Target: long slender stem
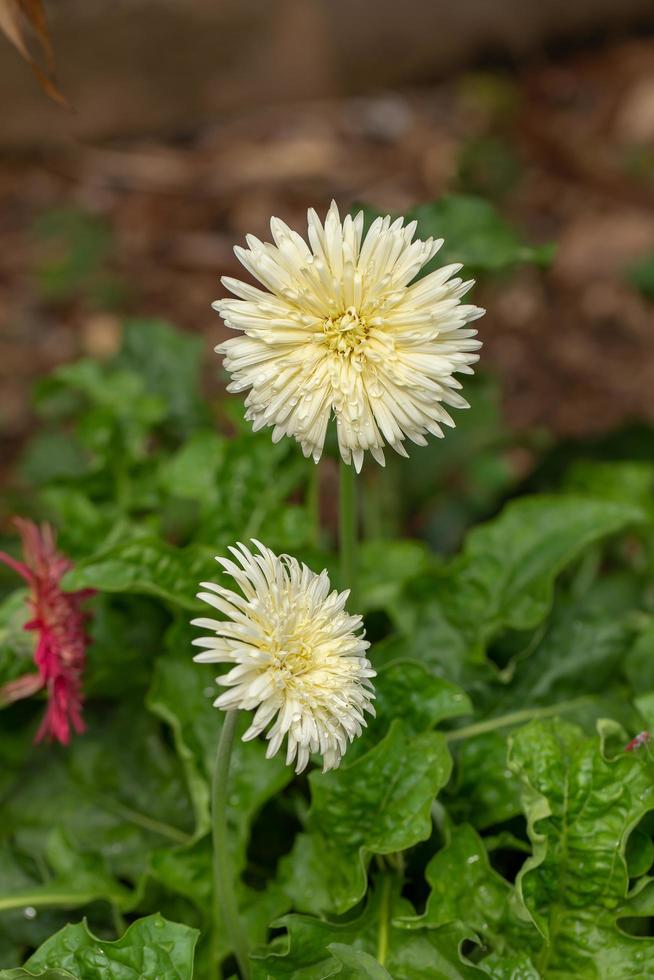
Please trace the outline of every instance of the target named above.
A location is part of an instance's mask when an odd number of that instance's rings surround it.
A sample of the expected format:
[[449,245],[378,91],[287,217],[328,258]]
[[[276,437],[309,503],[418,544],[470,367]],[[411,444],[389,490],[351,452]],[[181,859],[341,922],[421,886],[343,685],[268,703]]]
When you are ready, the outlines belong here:
[[321,519],[320,496],[320,465],[310,461],[306,503],[311,529],[311,538],[313,547],[319,550],[321,545]]
[[117,938],[120,939],[126,930],[126,923],[119,907],[116,902],[111,902],[111,909],[112,919]]
[[445,733],[445,739],[449,742],[459,741],[502,728],[515,726],[537,718],[547,718],[571,710],[590,700],[587,696],[540,708],[524,709],[459,728]]
[[229,845],[227,819],[227,789],[230,760],[238,712],[235,709],[226,712],[216,754],[213,776],[212,793],[213,855],[214,879],[214,931],[216,932],[222,927],[226,929],[233,946],[242,980],[249,980],[249,964],[247,943],[240,922],[229,853]]
[[341,459],[340,464],[339,484],[339,539],[341,582],[341,587],[350,589],[350,600],[348,604],[351,611],[356,611],[357,599],[357,518],[356,473],[353,465],[347,465]]
[[388,951],[390,908],[391,890],[392,880],[390,875],[385,875],[382,880],[382,890],[379,917],[377,944],[377,959],[380,965],[384,966]]

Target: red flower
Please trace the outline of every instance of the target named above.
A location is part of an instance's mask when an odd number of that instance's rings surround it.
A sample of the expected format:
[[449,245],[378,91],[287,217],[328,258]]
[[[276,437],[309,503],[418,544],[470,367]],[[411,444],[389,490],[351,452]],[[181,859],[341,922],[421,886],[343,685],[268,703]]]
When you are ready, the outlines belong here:
[[47,524],[39,525],[17,517],[15,523],[22,538],[24,562],[18,561],[0,550],[0,560],[20,574],[30,587],[29,605],[33,616],[24,629],[36,631],[38,635],[34,658],[39,673],[26,675],[0,688],[0,704],[17,700],[43,688],[47,691],[48,705],[35,739],[36,743],[45,738],[69,744],[71,726],[78,734],[84,730],[82,715],[82,678],[85,661],[85,653],[89,640],[85,627],[88,615],[81,610],[82,603],[94,590],[63,592],[60,587],[61,578],[73,566],[68,558],[56,550],[54,530]]
[[646,730],[636,735],[625,747],[625,751],[632,752],[649,744],[651,740],[651,734]]

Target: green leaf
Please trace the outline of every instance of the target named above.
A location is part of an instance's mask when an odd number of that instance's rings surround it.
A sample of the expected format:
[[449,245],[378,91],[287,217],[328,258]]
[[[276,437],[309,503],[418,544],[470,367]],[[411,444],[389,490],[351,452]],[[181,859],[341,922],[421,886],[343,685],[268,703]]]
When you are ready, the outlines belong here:
[[172,495],[197,501],[208,505],[215,504],[219,495],[219,474],[227,449],[227,441],[212,430],[196,432],[174,455],[163,461],[160,472],[160,481],[162,488]]
[[[191,640],[198,633],[186,624],[177,624],[166,637],[167,654],[158,660],[147,702],[149,708],[172,727],[178,754],[184,765],[196,816],[196,834],[200,836],[210,830],[209,803],[211,777],[224,713],[212,706],[218,692],[215,683],[215,666],[194,663]],[[235,742],[230,769],[229,820],[234,839],[236,864],[240,867],[252,822],[264,803],[287,785],[293,774],[280,755],[266,760],[264,743],[260,740],[245,742],[239,739]],[[249,726],[248,713],[241,712],[239,735]]]
[[498,684],[488,691],[485,699],[493,705],[492,715],[499,715],[528,703],[535,705],[553,704],[578,695],[582,690],[584,694],[601,694],[608,691],[619,693],[620,669],[634,644],[634,611],[639,602],[639,584],[632,579],[616,576],[608,576],[600,580],[582,595],[559,593],[546,629],[539,641],[530,643],[526,655],[518,657],[515,663],[515,678],[501,690]]
[[115,534],[122,515],[116,501],[96,504],[91,498],[88,492],[79,489],[67,482],[65,485],[48,486],[39,493],[39,503],[48,519],[58,530],[58,545],[63,552],[72,557],[79,555],[86,556],[111,534]]
[[46,300],[58,302],[83,299],[96,308],[114,307],[121,298],[124,291],[123,283],[109,270],[108,263],[112,249],[111,228],[105,217],[74,207],[50,208],[40,215],[33,227],[37,243],[36,277],[38,290]]
[[448,811],[456,820],[470,822],[480,830],[509,820],[520,813],[520,784],[515,774],[507,766],[507,741],[505,733],[496,731],[469,738],[456,745],[456,764],[454,778],[447,790],[445,799]]
[[643,831],[635,829],[628,838],[625,856],[627,862],[629,879],[634,879],[645,875],[650,869],[654,861],[654,843],[649,835]]
[[395,980],[431,980],[442,977],[448,980],[474,980],[485,975],[462,958],[459,948],[464,940],[472,938],[459,924],[438,929],[417,929],[413,931],[397,927],[396,920],[409,916],[414,910],[410,903],[400,896],[401,880],[385,874],[373,885],[364,908],[357,916],[334,920],[321,919],[297,914],[285,916],[274,925],[286,927],[287,936],[275,938],[267,951],[252,954],[252,980],[267,980],[273,976],[276,980],[320,980],[333,976],[343,976],[343,965],[348,970],[359,968],[370,972],[345,972],[346,977],[383,977],[389,975]]
[[[211,837],[205,837],[186,847],[160,849],[151,855],[150,869],[154,878],[172,892],[182,895],[194,905],[200,914],[200,919],[209,931],[213,924],[212,915],[213,876]],[[240,917],[251,947],[267,941],[269,924],[290,909],[290,900],[275,881],[263,889],[254,889],[236,880],[236,891]],[[232,938],[226,926],[219,926],[219,934],[212,948],[212,955],[220,960],[233,951]],[[241,855],[237,855],[238,865],[242,863]]]
[[654,488],[654,465],[644,461],[615,461],[581,460],[574,463],[568,470],[564,483],[564,489],[568,492],[592,496],[606,500],[612,500],[622,504],[629,503],[641,509],[651,518],[654,510],[652,495]]
[[404,584],[409,580],[429,568],[431,564],[431,556],[425,545],[419,541],[403,540],[392,541],[380,540],[363,542],[360,551],[358,588],[361,608],[366,611],[387,608],[399,595]]
[[89,455],[79,441],[68,433],[56,431],[40,430],[30,439],[20,459],[19,470],[21,476],[30,484],[39,486],[61,479],[78,480],[86,474],[90,467]]
[[[207,511],[196,534],[196,540],[233,544],[236,539],[245,541],[254,536],[264,540],[270,548],[288,551],[291,544],[302,547],[310,538],[307,520],[298,541],[288,539],[288,497],[305,483],[308,463],[287,439],[274,445],[266,433],[248,434],[228,441],[216,475],[216,497]],[[300,512],[305,516],[306,512],[303,507]]]
[[[364,520],[369,524],[376,522],[379,532],[401,533],[405,527],[420,527],[421,536],[439,553],[452,553],[457,550],[466,531],[475,521],[497,512],[504,496],[517,481],[517,473],[510,454],[515,440],[503,417],[501,391],[496,378],[477,372],[473,377],[466,378],[465,393],[471,408],[457,414],[456,428],[449,431],[447,439],[434,440],[407,459],[391,454],[384,470],[367,475],[372,487],[365,494]],[[423,570],[424,559],[413,571],[412,577]],[[435,560],[432,552],[429,564]]]
[[46,881],[30,876],[20,863],[16,854],[8,843],[0,842],[2,857],[0,912],[12,909],[61,907],[66,908],[80,907],[96,900],[103,900],[123,906],[129,903],[130,893],[108,871],[102,856],[80,853],[75,849],[62,829],[58,827],[45,837],[44,865],[48,870],[49,875]]
[[[0,894],[5,908],[54,904],[49,877],[60,892],[70,883],[75,887],[54,903],[73,907],[89,902],[89,892],[126,906],[131,904],[148,866],[148,853],[165,844],[190,842],[193,817],[180,765],[162,739],[158,726],[140,705],[127,702],[117,710],[87,713],[88,732],[72,741],[66,749],[35,747],[16,765],[6,782],[0,838],[11,841],[15,854],[23,856],[28,874],[20,879],[1,880],[7,869],[0,867]],[[58,831],[74,850],[53,849],[52,831]],[[133,883],[136,889],[134,896],[114,880]],[[30,902],[26,902],[25,891],[30,888]],[[35,873],[41,868],[49,869],[47,874]]]
[[200,581],[206,578],[215,568],[213,550],[201,545],[192,545],[180,550],[156,538],[144,538],[125,542],[78,563],[63,579],[62,586],[69,591],[91,588],[104,592],[122,592],[154,596],[179,607],[195,611],[201,606],[195,597]]
[[628,278],[631,284],[649,299],[654,298],[654,253],[650,253],[643,258],[628,271]]
[[206,420],[208,413],[200,399],[201,385],[201,358],[204,345],[202,339],[194,334],[176,329],[168,322],[161,320],[134,319],[126,322],[124,331],[122,348],[115,361],[115,367],[138,373],[143,379],[148,392],[162,401],[166,407],[166,424],[183,436],[187,436],[195,426]]
[[27,601],[27,590],[20,588],[9,594],[0,604],[0,685],[6,683],[34,670],[33,655],[35,643],[33,634],[25,631],[25,625],[31,617]]
[[341,943],[330,943],[327,948],[332,955],[342,966],[337,975],[345,980],[392,980],[391,976],[383,966],[371,955],[363,951]]
[[585,737],[577,727],[558,720],[532,722],[513,737],[509,763],[522,779],[524,807],[534,854],[524,865],[515,884],[525,913],[529,915],[541,934],[541,947],[534,957],[535,966],[544,977],[560,977],[572,974],[580,978],[615,977],[654,977],[654,940],[630,936],[619,930],[616,920],[625,912],[629,882],[625,853],[629,835],[640,818],[654,808],[654,766],[648,756],[622,752],[612,759],[605,753],[606,737],[614,731],[606,722],[602,727],[602,741]]
[[366,867],[371,855],[401,851],[429,837],[431,832],[430,810],[433,799],[450,777],[451,761],[443,736],[435,732],[409,737],[397,720],[383,741],[352,765],[324,775],[315,772],[309,777],[312,797],[306,832],[298,836],[292,853],[284,862],[283,883],[298,908],[319,913],[328,911],[345,912],[364,896],[366,886]]
[[539,937],[535,927],[518,919],[512,906],[513,887],[491,868],[483,842],[470,826],[462,825],[453,829],[450,842],[431,859],[425,873],[431,890],[424,915],[398,921],[407,928],[437,927],[459,922],[481,938],[485,951],[511,956],[539,946]]
[[[625,658],[624,671],[633,688],[637,692],[654,690],[654,617],[649,616],[642,623],[642,630]],[[654,715],[651,720],[654,722]]]
[[125,695],[126,678],[129,678],[130,693],[145,692],[151,680],[153,665],[161,650],[161,635],[169,623],[169,616],[161,604],[148,597],[99,593],[87,605],[91,617],[87,628],[91,642],[87,652],[87,661],[84,678],[85,695],[90,698],[111,698],[122,699]]
[[[444,239],[444,245],[435,258],[422,271],[423,276],[434,269],[452,262],[461,262],[471,270],[483,273],[491,273],[508,269],[520,263],[528,263],[547,266],[553,260],[554,250],[550,244],[534,247],[522,244],[518,236],[487,200],[471,195],[447,195],[437,201],[419,206],[406,214],[407,222],[415,219],[418,223],[417,236],[422,239],[430,237]],[[364,211],[368,225],[381,213],[367,206]]]
[[192,977],[194,950],[198,935],[197,930],[167,920],[156,914],[136,921],[127,930],[122,938],[115,942],[105,942],[92,935],[85,924],[69,925],[45,942],[24,966],[33,974],[48,969],[62,969],[80,980],[160,980],[164,977],[168,980],[188,980]]
[[[472,713],[472,704],[462,689],[439,676],[431,666],[414,660],[399,660],[390,663],[380,669],[374,681],[375,689],[375,717],[369,719],[363,735],[356,740],[348,750],[346,761],[348,765],[377,744],[385,734],[394,719],[401,719],[407,733],[418,734],[433,729],[444,720]],[[373,646],[372,657],[374,664],[375,654]]]
[[376,708],[378,718],[388,721],[400,717],[407,731],[418,734],[433,728],[443,720],[471,713],[472,708],[469,698],[461,689],[439,676],[427,666],[418,661],[400,660],[383,667],[375,680]]
[[29,980],[36,977],[40,980],[76,980],[73,974],[63,970],[55,969],[48,969],[37,974],[27,971],[21,968],[6,970],[0,970],[0,980]]
[[498,517],[470,532],[461,555],[438,573],[423,577],[405,591],[405,602],[399,613],[403,636],[390,647],[386,656],[408,656],[442,664],[448,676],[455,680],[464,675],[466,663],[482,663],[488,643],[504,629],[526,630],[535,628],[546,616],[551,606],[553,586],[556,576],[591,544],[646,519],[642,511],[632,505],[572,496],[534,496],[517,500],[508,505]]
[[506,956],[499,954],[493,953],[483,959],[479,964],[480,969],[494,980],[542,980],[542,976],[534,967],[526,953],[511,954]]

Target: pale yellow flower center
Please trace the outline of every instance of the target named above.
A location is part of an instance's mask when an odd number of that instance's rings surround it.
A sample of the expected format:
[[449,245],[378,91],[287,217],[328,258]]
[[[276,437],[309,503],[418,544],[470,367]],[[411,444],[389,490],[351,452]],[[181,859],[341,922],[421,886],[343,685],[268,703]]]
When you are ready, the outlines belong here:
[[326,343],[330,350],[344,356],[361,353],[367,337],[369,329],[366,319],[360,316],[355,308],[351,306],[340,316],[330,318],[324,321],[323,330]]
[[287,678],[298,678],[315,667],[315,659],[312,643],[306,641],[306,632],[308,625],[304,617],[300,617],[300,621],[291,622],[285,621],[286,617],[282,615],[276,627],[271,631],[262,647],[268,654],[270,658],[268,669]]

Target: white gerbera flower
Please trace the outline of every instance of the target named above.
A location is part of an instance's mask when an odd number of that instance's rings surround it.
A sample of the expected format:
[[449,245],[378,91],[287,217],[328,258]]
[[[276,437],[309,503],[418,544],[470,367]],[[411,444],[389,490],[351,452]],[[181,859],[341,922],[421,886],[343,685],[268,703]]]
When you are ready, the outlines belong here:
[[363,213],[341,220],[336,203],[332,203],[323,226],[314,210],[308,211],[308,244],[277,217],[270,220],[274,246],[247,235],[247,249],[235,247],[237,258],[267,291],[226,276],[222,283],[236,296],[213,304],[228,326],[244,333],[216,347],[233,378],[228,391],[247,391],[246,416],[256,430],[273,425],[273,441],[292,435],[316,462],[321,458],[329,417],[335,415],[341,456],[360,471],[366,449],[383,465],[385,443],[406,457],[405,437],[419,445],[426,444],[425,433],[443,436],[442,425],[455,425],[445,406],[467,408],[454,373],[472,374],[471,364],[478,361],[476,331],[465,326],[485,311],[459,302],[473,284],[456,277],[460,264],[446,266],[413,283],[417,274],[442,246],[443,240],[412,241],[417,222],[404,226],[403,219],[377,218],[363,239]]
[[214,706],[225,709],[257,709],[243,740],[254,739],[276,718],[267,734],[269,758],[276,754],[287,736],[287,764],[296,763],[296,773],[305,769],[312,751],[323,755],[324,771],[337,767],[349,743],[363,731],[365,711],[373,713],[374,690],[370,680],[376,674],[365,654],[369,644],[360,630],[362,618],[347,614],[345,606],[349,593],[332,591],[326,570],[318,575],[289,555],[278,556],[257,541],[253,541],[259,553],[252,553],[242,543],[229,549],[238,563],[217,556],[217,560],[238,585],[243,595],[207,581],[197,596],[227,616],[226,620],[198,618],[192,624],[212,631],[216,635],[194,639],[194,644],[206,649],[194,658],[198,662],[232,663],[232,670],[216,679],[218,684],[229,689],[218,697]]

